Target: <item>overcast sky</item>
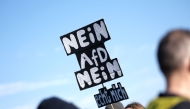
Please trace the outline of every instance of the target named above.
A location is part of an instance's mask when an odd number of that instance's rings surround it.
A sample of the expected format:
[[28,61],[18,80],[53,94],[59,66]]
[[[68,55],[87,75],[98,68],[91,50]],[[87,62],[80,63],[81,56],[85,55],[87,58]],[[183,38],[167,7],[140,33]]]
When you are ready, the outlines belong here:
[[126,90],[129,96],[129,100],[123,100],[122,102],[124,106],[134,101],[140,102],[146,107],[149,101],[165,90],[165,80],[158,67],[156,57],[157,46],[160,39],[169,30],[177,28],[181,28],[190,29],[190,0],[160,0],[156,2],[151,0],[140,1],[134,0],[118,0],[116,1],[100,0],[91,1],[83,0],[78,1],[64,0],[2,0],[0,2],[0,87],[0,109],[35,109],[43,99],[55,96],[72,103],[83,109],[96,109],[98,108],[94,98],[94,95],[98,93],[98,89],[102,88],[102,84],[82,91],[80,91],[75,77],[74,72],[80,70],[80,68],[75,55],[67,56],[63,46],[60,40],[60,36],[80,28],[100,19],[104,19],[111,38],[112,39],[104,43],[107,49],[111,59],[118,58],[119,63],[124,74],[124,76],[104,84],[107,88],[111,88],[111,84],[121,83]]

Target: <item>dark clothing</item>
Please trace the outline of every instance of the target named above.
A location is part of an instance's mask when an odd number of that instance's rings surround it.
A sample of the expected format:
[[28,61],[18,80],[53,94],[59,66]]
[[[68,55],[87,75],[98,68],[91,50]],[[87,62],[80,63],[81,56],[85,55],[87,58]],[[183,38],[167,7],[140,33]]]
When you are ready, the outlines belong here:
[[54,97],[51,98],[47,99],[46,99],[42,101],[39,105],[37,109],[79,109],[77,107],[70,103],[68,103],[58,98]]
[[149,105],[147,109],[190,109],[190,100],[187,99],[173,94],[163,93],[164,94],[160,94],[159,97],[152,101]]
[[171,109],[190,109],[190,102],[186,101],[184,101],[178,104],[174,107]]

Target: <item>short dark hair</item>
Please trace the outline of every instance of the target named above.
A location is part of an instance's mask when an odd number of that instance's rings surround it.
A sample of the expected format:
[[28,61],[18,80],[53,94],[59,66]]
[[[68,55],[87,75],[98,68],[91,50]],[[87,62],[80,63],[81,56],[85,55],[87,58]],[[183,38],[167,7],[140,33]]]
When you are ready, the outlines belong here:
[[134,102],[129,104],[124,108],[126,109],[126,108],[139,109],[145,109],[144,106],[137,102]]
[[190,50],[190,31],[188,30],[181,29],[177,29],[169,32],[162,38],[159,44],[157,53],[158,61],[161,71],[163,72],[165,76],[169,76],[168,75],[175,70],[179,69],[182,66],[185,59]]
[[41,101],[37,108],[38,109],[80,109],[77,107],[73,104],[61,99],[57,97],[51,97],[46,99],[45,99]]

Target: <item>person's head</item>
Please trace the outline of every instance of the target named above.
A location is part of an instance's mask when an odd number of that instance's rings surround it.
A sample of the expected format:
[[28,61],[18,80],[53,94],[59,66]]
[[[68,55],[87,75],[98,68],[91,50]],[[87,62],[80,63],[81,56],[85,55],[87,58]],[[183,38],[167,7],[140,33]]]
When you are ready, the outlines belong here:
[[127,109],[145,109],[144,106],[143,107],[140,103],[136,102],[132,102],[134,103],[129,104],[124,108]]
[[72,104],[60,99],[56,97],[50,97],[52,98],[45,99],[41,102],[37,108],[38,109],[79,109],[74,105]]
[[161,40],[159,44],[157,53],[158,61],[161,71],[162,71],[166,78],[167,79],[175,72],[181,72],[185,70],[190,71],[190,31],[181,29],[177,29],[179,30],[175,30],[171,31],[164,36]]
[[111,104],[106,106],[105,109],[113,109],[112,107],[113,105],[114,109],[125,109],[124,108],[124,107],[122,103],[120,102],[116,102],[118,103],[113,103],[111,107]]

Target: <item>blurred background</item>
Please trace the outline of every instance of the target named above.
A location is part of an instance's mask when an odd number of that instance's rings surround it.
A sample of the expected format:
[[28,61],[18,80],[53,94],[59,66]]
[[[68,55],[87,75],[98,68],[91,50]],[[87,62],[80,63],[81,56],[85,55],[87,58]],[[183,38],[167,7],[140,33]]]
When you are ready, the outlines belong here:
[[147,0],[142,1],[132,0],[116,0],[118,1],[98,0],[91,1],[85,0],[81,1],[61,0],[8,0],[1,0],[0,3],[0,109],[35,109],[42,100],[49,97],[55,96],[72,103],[83,109],[96,109],[98,108],[94,98],[94,95],[98,93],[98,89],[102,88],[102,84],[82,91],[80,91],[75,77],[74,72],[80,70],[80,68],[75,55],[67,56],[63,46],[60,40],[60,36],[80,28],[100,19],[104,18],[107,27],[112,40],[105,42],[105,45],[111,58],[117,58],[123,71],[124,76],[115,80],[108,82],[104,84],[107,88],[111,88],[111,84],[121,83],[126,90],[129,96],[129,100],[123,100],[122,102],[124,106],[134,101],[140,102],[146,107],[149,101],[165,90],[165,81],[163,76],[157,65],[156,54],[157,45],[162,36],[171,29],[180,28],[190,29],[190,0],[161,0],[157,1]]

